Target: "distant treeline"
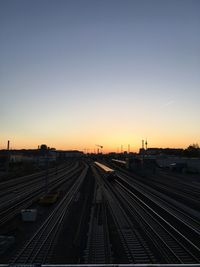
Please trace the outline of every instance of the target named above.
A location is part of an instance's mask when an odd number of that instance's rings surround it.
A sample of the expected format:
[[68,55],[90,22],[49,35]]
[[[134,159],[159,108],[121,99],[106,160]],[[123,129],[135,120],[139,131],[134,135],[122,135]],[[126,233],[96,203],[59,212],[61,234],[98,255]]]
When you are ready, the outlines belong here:
[[191,145],[190,145],[187,149],[183,150],[183,155],[187,157],[200,157],[200,148],[198,144],[193,144]]

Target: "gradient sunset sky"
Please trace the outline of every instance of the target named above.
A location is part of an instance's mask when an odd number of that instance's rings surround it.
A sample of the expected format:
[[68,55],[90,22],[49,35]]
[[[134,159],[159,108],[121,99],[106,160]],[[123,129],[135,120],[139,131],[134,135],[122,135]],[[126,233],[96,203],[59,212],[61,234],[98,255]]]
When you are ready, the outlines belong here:
[[34,148],[43,143],[58,149],[89,149],[94,150],[96,144],[104,145],[104,151],[117,151],[122,146],[125,151],[129,143],[132,151],[137,151],[141,145],[141,140],[147,138],[150,147],[186,147],[192,143],[200,143],[200,0],[12,0],[0,0],[0,121],[1,125],[0,140],[0,148],[6,148],[7,139],[11,140],[11,148]]

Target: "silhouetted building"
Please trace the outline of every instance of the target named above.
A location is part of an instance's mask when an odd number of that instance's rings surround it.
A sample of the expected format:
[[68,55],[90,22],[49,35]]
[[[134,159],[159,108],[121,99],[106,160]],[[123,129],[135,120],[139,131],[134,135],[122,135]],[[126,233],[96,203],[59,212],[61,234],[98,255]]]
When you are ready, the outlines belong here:
[[146,150],[142,148],[141,148],[139,152],[139,154],[150,155],[167,155],[182,156],[184,151],[184,149],[174,148],[147,148]]

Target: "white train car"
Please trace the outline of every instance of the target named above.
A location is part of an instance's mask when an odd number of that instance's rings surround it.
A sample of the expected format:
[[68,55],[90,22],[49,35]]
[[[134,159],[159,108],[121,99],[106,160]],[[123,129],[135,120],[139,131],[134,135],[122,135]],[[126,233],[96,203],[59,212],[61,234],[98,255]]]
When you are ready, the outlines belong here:
[[127,162],[123,160],[112,159],[113,162],[120,163],[122,165],[126,166]]
[[116,174],[115,170],[114,170],[103,164],[99,162],[96,161],[94,162],[96,166],[97,166],[103,171],[106,178],[110,181],[114,180],[116,176]]

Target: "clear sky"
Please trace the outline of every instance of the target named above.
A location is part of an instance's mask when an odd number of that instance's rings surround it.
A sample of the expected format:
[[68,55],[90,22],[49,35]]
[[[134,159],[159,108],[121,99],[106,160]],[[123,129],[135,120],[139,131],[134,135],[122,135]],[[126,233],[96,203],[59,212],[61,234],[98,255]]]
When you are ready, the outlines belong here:
[[89,149],[94,150],[96,144],[104,145],[104,151],[116,151],[123,145],[124,150],[128,150],[126,145],[131,144],[131,150],[137,151],[141,144],[141,139],[148,137],[149,147],[186,147],[192,143],[200,142],[200,5],[200,0],[12,0],[0,0],[0,7],[0,148],[5,148],[7,140],[11,139],[11,148],[33,148],[43,143],[58,149]]

